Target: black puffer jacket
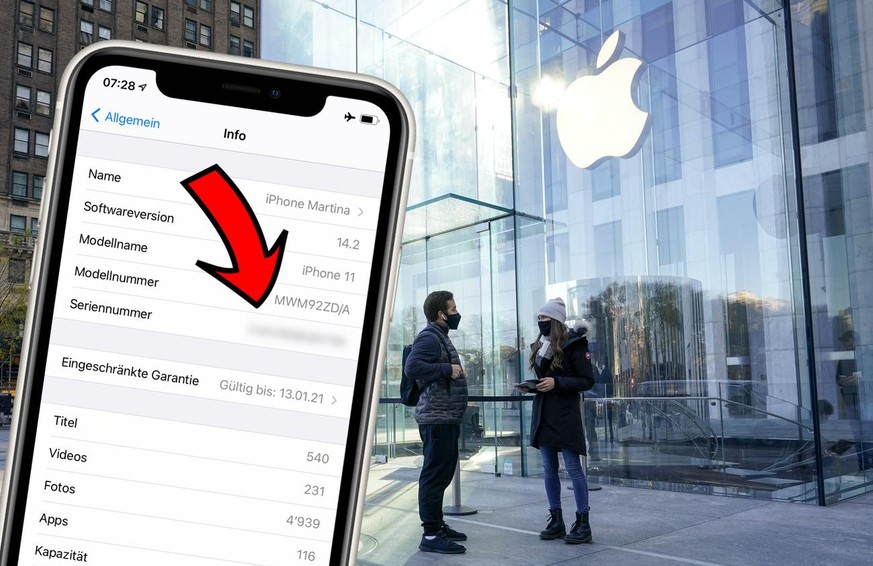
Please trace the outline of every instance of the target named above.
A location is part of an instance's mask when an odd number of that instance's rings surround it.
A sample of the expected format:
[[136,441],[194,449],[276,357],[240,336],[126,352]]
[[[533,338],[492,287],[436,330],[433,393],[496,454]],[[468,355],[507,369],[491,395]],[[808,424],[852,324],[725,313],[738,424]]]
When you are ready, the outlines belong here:
[[460,358],[449,337],[447,329],[430,321],[427,326],[419,333],[414,342],[405,366],[406,374],[418,380],[422,392],[414,413],[418,424],[460,424],[466,411],[468,399],[468,389],[466,380],[463,376],[451,380],[452,364],[461,365]]
[[593,371],[587,338],[581,330],[575,329],[570,331],[568,338],[562,347],[564,353],[562,368],[549,368],[550,360],[545,360],[542,367],[534,367],[537,378],[550,377],[555,378],[555,388],[547,393],[538,392],[533,402],[530,441],[531,446],[538,448],[542,445],[558,448],[568,448],[582,455],[586,454],[585,434],[580,410],[581,392],[591,389],[594,384]]

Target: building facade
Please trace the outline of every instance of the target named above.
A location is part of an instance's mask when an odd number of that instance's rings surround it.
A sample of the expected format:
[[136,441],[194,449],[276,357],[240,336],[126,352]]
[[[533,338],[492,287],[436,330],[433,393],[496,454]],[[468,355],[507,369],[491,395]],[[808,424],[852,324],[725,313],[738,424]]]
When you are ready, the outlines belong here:
[[[593,482],[824,504],[871,490],[873,392],[868,367],[873,367],[873,312],[870,157],[873,6],[858,0],[451,0],[342,1],[264,0],[263,57],[374,74],[395,83],[412,102],[419,131],[397,298],[374,452],[392,459],[418,455],[418,434],[409,410],[396,402],[401,349],[424,323],[421,304],[428,291],[446,287],[454,292],[464,320],[453,338],[464,358],[473,397],[462,437],[463,467],[490,473],[540,474],[539,454],[527,446],[530,400],[517,395],[512,385],[524,379],[538,306],[553,296],[565,298],[571,320],[589,320],[592,350],[603,380],[584,404],[592,454],[587,466]],[[651,116],[637,151],[581,168],[559,129],[561,108],[583,114],[584,139],[605,146],[613,118],[585,114],[611,112],[572,98],[570,85],[580,77],[605,88],[609,52],[597,59],[615,31],[624,35],[618,58],[641,60],[643,71],[631,88],[633,101]]]
[[[536,339],[535,312],[548,298],[563,296],[572,324],[586,319],[600,382],[583,403],[591,451],[587,469],[592,482],[822,504],[835,502],[873,490],[873,231],[870,169],[873,71],[873,5],[859,0],[418,0],[106,1],[15,0],[15,16],[0,23],[0,53],[11,65],[0,77],[0,177],[0,218],[6,281],[21,286],[27,279],[59,73],[75,51],[95,40],[124,38],[367,73],[395,83],[411,102],[419,128],[395,311],[373,453],[414,462],[421,445],[411,411],[398,402],[401,350],[425,323],[421,305],[429,290],[453,290],[464,319],[453,339],[465,362],[472,398],[461,439],[464,469],[499,474],[541,474],[539,454],[529,447],[530,400],[513,387],[528,376],[529,344]],[[643,72],[624,88],[650,118],[633,152],[582,164],[571,137],[603,149],[622,116],[572,95],[583,76],[588,86],[605,84],[610,64],[638,60]],[[569,138],[561,113],[581,114],[583,122]],[[600,100],[628,96],[616,90]]]
[[0,20],[0,60],[7,61],[0,71],[0,301],[5,315],[0,323],[0,389],[14,389],[20,333],[34,239],[38,232],[38,220],[58,88],[63,70],[75,53],[94,42],[112,39],[121,39],[252,57],[259,57],[260,8],[258,0],[9,0],[10,15]]

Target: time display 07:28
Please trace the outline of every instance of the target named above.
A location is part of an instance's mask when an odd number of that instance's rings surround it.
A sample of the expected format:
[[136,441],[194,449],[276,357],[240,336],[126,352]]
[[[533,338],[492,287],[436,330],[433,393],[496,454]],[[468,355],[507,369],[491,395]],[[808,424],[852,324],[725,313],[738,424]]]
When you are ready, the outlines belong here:
[[132,91],[138,89],[143,92],[148,85],[145,83],[138,83],[134,81],[126,79],[122,79],[111,77],[107,77],[103,79],[103,87]]

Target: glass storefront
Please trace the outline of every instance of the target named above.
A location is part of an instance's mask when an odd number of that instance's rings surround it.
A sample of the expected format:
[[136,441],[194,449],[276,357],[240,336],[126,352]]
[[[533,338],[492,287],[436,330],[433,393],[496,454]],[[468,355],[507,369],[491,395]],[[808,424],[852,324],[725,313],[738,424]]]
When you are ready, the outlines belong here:
[[586,319],[600,381],[584,404],[590,451],[588,470],[591,482],[824,504],[873,490],[873,386],[864,369],[873,365],[873,213],[867,121],[873,107],[866,99],[873,58],[862,39],[873,27],[873,8],[859,0],[447,0],[344,1],[262,0],[263,58],[370,73],[396,84],[412,103],[419,131],[398,291],[373,454],[416,463],[421,445],[411,411],[397,402],[402,349],[425,323],[421,305],[428,291],[453,290],[464,320],[453,338],[470,377],[472,399],[462,434],[463,468],[488,473],[541,475],[539,452],[527,446],[530,400],[516,395],[513,385],[524,378],[538,307],[556,295],[567,301],[569,324]]

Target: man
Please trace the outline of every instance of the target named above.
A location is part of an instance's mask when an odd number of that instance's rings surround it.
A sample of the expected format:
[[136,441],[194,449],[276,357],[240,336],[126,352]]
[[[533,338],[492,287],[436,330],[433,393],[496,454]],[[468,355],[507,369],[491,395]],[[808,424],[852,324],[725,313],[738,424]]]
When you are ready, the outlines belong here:
[[840,339],[844,350],[852,352],[853,357],[849,359],[843,359],[838,361],[836,373],[836,381],[840,391],[840,418],[855,420],[860,419],[859,378],[854,351],[856,339],[856,333],[850,330],[843,333]]
[[427,552],[457,554],[465,552],[466,548],[455,541],[467,540],[466,535],[450,528],[443,520],[442,506],[445,490],[450,484],[459,459],[458,441],[463,417],[467,407],[468,391],[465,375],[457,352],[448,336],[449,330],[456,330],[461,318],[451,291],[436,291],[429,294],[424,302],[423,308],[428,324],[416,337],[405,366],[406,373],[418,381],[422,393],[414,411],[423,444],[424,459],[419,480],[419,511],[423,529],[423,535],[418,549]]
[[598,385],[599,391],[604,399],[611,399],[605,402],[604,411],[605,409],[605,439],[611,444],[615,444],[613,418],[614,420],[614,402],[611,400],[614,395],[614,391],[613,376],[610,370],[608,357],[606,358],[596,377]]

